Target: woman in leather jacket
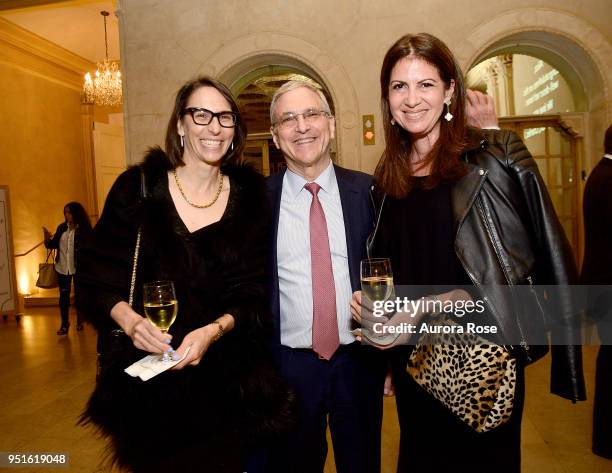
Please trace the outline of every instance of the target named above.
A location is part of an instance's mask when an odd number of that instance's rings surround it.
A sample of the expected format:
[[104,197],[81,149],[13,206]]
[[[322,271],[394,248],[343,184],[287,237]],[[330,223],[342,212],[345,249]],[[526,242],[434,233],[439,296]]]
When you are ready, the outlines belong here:
[[[391,258],[395,286],[410,286],[413,297],[446,303],[479,298],[484,301],[486,319],[500,330],[496,343],[516,345],[509,348],[518,363],[514,403],[510,420],[489,432],[477,433],[418,385],[405,371],[411,347],[398,345],[417,342],[410,334],[402,334],[379,348],[395,347],[390,354],[401,433],[398,472],[415,471],[424,466],[433,471],[519,472],[521,418],[524,399],[524,366],[544,356],[549,346],[531,345],[530,336],[542,343],[546,330],[543,313],[517,313],[522,305],[541,308],[544,303],[533,284],[563,286],[575,283],[577,274],[571,250],[533,158],[518,137],[510,131],[468,129],[464,109],[466,98],[461,71],[446,44],[426,33],[401,37],[386,53],[381,72],[381,105],[387,145],[375,173],[374,200],[378,219],[368,247],[372,256]],[[552,358],[551,392],[574,401],[585,399],[578,326],[567,291],[560,290],[554,294],[555,312]],[[398,325],[407,321],[417,325],[433,314],[422,311],[395,314],[386,325]],[[352,302],[353,317],[367,327],[373,320],[371,312],[362,311],[361,294],[356,292]],[[513,305],[512,286],[526,285]],[[519,299],[528,293],[529,301]]]

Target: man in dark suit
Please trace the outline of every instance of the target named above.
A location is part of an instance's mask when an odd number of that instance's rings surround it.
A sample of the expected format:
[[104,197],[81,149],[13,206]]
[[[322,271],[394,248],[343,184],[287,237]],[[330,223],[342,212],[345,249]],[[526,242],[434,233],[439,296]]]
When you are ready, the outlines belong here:
[[272,290],[272,307],[275,320],[274,352],[282,374],[296,390],[299,402],[299,425],[297,431],[287,437],[270,455],[272,465],[265,471],[317,473],[323,471],[327,453],[326,428],[330,428],[337,471],[341,473],[372,473],[380,471],[380,445],[383,387],[386,368],[383,355],[372,347],[362,346],[351,333],[350,301],[352,293],[360,287],[360,260],[365,257],[365,241],[372,228],[373,210],[369,194],[372,177],[360,172],[347,170],[332,164],[329,145],[335,134],[335,121],[325,97],[320,90],[307,82],[291,81],[279,88],[271,102],[272,135],[275,144],[285,155],[287,169],[269,178],[268,186],[273,215]]
[[590,286],[588,290],[589,315],[597,324],[601,344],[596,363],[596,383],[594,401],[593,432],[593,453],[612,460],[612,289],[612,194],[610,190],[612,186],[612,124],[606,131],[604,144],[605,155],[592,171],[585,187],[583,202],[585,233],[585,252],[581,278],[581,282]]

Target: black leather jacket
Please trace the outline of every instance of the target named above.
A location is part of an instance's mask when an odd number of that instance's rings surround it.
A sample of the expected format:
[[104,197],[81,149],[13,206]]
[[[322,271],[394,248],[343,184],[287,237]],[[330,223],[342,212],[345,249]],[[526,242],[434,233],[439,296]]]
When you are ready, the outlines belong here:
[[[537,339],[542,340],[547,329],[544,314],[521,313],[507,286],[528,285],[534,291],[525,291],[520,294],[531,293],[539,308],[552,304],[540,298],[533,284],[563,286],[577,283],[577,271],[570,247],[534,160],[521,140],[512,131],[483,130],[471,132],[469,145],[463,157],[468,166],[468,174],[453,184],[451,192],[451,202],[454,221],[456,254],[473,284],[479,288],[486,286],[484,301],[506,340],[521,340],[521,347],[515,347],[515,353],[527,364],[544,356],[548,351],[548,345],[529,345],[528,334],[540,334]],[[580,326],[568,291],[561,290],[552,298],[554,307],[541,310],[555,313],[552,353],[551,392],[573,401],[586,399],[582,366],[581,347],[575,343],[579,340]],[[377,223],[385,207],[385,195],[373,198],[377,211]],[[368,242],[368,250],[372,249],[378,228],[378,223]]]

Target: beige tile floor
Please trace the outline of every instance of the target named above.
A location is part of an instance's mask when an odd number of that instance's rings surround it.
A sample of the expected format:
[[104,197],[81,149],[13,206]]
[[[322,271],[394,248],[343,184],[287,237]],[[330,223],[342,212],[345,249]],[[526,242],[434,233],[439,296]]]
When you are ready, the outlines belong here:
[[[12,471],[24,473],[28,472],[63,471],[90,473],[106,471],[98,467],[105,445],[91,430],[75,426],[75,422],[93,386],[95,365],[95,333],[89,326],[82,332],[71,331],[68,337],[58,337],[55,333],[58,327],[57,309],[51,308],[29,309],[18,326],[13,319],[0,324],[0,452],[64,452],[70,455],[70,467],[60,469],[34,468],[0,468],[0,473]],[[527,389],[525,415],[523,425],[523,471],[527,473],[612,473],[612,462],[592,455],[590,451],[591,401],[575,405],[547,393],[549,360],[545,359],[527,369]],[[385,399],[385,416],[383,428],[383,473],[393,473],[397,454],[398,430],[394,399]],[[584,350],[585,366],[589,394],[592,396],[596,348],[587,346]],[[331,453],[324,472],[335,473]]]

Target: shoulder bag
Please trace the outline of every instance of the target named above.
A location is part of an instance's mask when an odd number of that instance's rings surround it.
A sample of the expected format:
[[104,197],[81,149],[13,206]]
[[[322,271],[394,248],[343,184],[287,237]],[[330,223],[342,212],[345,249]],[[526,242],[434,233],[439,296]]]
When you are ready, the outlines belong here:
[[[125,333],[122,329],[119,328],[106,333],[100,333],[97,346],[98,351],[96,379],[98,380],[110,366],[114,364],[120,355],[133,348],[132,340]],[[128,303],[132,308],[134,303],[135,283],[136,285],[138,261],[142,236],[142,225],[138,228],[132,264]],[[140,166],[141,181],[140,198],[140,205],[148,195],[147,193],[145,175],[142,166]]]
[[506,347],[494,344],[476,334],[454,333],[459,324],[449,319],[440,317],[429,325],[438,325],[443,330],[446,326],[449,333],[424,333],[410,355],[406,370],[418,384],[476,432],[487,432],[505,423],[511,418],[514,401],[517,373],[517,361]]
[[[54,288],[58,287],[58,282],[57,273],[54,266],[55,256],[55,250],[48,249],[46,259],[44,263],[39,263],[39,269],[38,276],[36,284],[37,287],[47,289]],[[50,256],[51,258],[51,262],[49,262]]]

